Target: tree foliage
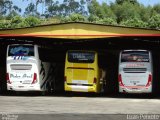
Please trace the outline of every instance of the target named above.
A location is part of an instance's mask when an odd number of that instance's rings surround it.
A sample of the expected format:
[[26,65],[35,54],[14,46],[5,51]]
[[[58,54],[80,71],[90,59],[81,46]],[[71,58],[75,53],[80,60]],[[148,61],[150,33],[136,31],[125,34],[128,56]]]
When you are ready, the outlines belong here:
[[25,1],[28,3],[24,9],[25,10],[22,14],[21,11],[21,6],[16,6],[13,4],[13,0],[0,0],[0,28],[12,28],[27,27],[39,25],[43,24],[47,24],[65,22],[79,22],[77,21],[84,22],[88,22],[104,24],[111,25],[119,25],[133,27],[138,27],[149,28],[160,29],[160,4],[157,4],[153,6],[145,6],[141,4],[140,4],[138,0],[115,0],[115,2],[111,2],[110,4],[107,4],[107,2],[99,3],[98,0],[63,0],[62,2],[57,0],[22,0],[20,1]]
[[153,16],[149,19],[148,25],[150,28],[154,28],[159,29],[160,27],[160,14],[157,14]]

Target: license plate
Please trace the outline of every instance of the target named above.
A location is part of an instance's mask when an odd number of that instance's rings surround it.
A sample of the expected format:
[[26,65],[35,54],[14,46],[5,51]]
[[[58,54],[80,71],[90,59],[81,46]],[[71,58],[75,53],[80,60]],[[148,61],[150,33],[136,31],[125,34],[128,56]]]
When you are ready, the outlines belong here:
[[86,84],[88,84],[88,81],[86,80],[72,80],[72,83],[79,85]]
[[31,82],[31,80],[27,80],[23,81],[23,84],[30,84]]
[[132,88],[133,90],[137,90],[139,88]]
[[140,83],[140,81],[130,81],[130,83]]

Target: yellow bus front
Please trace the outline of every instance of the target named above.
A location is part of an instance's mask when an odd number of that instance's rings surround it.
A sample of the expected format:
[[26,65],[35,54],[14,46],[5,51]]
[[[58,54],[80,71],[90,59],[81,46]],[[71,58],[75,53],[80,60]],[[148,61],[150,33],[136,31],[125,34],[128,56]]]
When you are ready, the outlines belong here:
[[100,77],[98,65],[98,57],[96,52],[90,51],[68,51],[66,55],[65,72],[65,91],[69,91],[84,92],[100,92]]

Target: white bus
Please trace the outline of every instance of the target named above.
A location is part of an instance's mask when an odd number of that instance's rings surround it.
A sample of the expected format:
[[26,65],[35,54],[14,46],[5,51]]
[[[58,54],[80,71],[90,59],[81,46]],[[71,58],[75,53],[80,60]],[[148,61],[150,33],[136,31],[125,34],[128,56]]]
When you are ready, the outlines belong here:
[[152,56],[150,51],[146,50],[124,50],[120,52],[119,63],[119,72],[118,76],[119,86],[119,92],[122,93],[152,93],[153,68],[152,63]]
[[[12,91],[42,91],[42,93],[45,91],[50,91],[53,86],[54,81],[54,77],[53,73],[54,69],[54,64],[49,63],[51,62],[45,62],[48,61],[48,58],[46,54],[48,54],[45,50],[37,45],[27,44],[11,44],[13,45],[8,45],[7,50],[7,63],[6,61],[7,67],[6,75],[7,85],[7,90]],[[44,59],[45,57],[45,61]]]

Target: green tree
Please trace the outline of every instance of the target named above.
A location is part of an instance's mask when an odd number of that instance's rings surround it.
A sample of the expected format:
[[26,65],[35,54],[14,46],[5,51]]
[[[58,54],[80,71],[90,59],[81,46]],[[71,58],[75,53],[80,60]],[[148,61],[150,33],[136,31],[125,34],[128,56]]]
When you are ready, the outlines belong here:
[[142,21],[147,22],[148,22],[148,21],[152,15],[152,7],[150,6],[145,7],[144,5],[141,5],[138,10],[138,12]]
[[63,16],[68,16],[74,13],[80,13],[80,9],[79,11],[80,7],[80,3],[78,1],[72,0],[64,0],[62,4],[60,5],[60,9]]
[[150,28],[159,29],[160,29],[160,14],[157,14],[153,16],[149,19],[148,24],[148,25]]
[[109,5],[108,5],[104,2],[103,2],[100,8],[101,9],[103,9],[101,11],[103,15],[103,19],[107,19],[106,18],[109,20],[110,19],[116,20],[116,16],[112,10]]
[[138,1],[136,0],[116,0],[115,3],[118,4],[122,5],[123,3],[128,2],[135,5],[139,5]]
[[7,5],[6,4],[10,1],[0,0],[0,15],[2,16],[7,13]]
[[39,18],[32,16],[28,16],[27,19],[26,17],[24,21],[27,27],[31,27],[36,26],[41,24],[41,20]]
[[[115,0],[115,2],[110,4],[105,3],[104,1],[101,5],[97,0],[63,0],[63,2],[62,3],[57,0],[21,0],[24,1],[28,1],[29,5],[28,3],[22,18],[20,15],[21,10],[18,6],[14,6],[12,0],[0,0],[0,28],[9,28],[26,27],[38,25],[43,23],[40,22],[44,21],[44,24],[51,23],[77,21],[86,21],[105,24],[112,25],[121,25],[135,27],[147,27],[159,29],[160,9],[160,4],[157,4],[153,6],[145,6],[139,3],[138,0]],[[36,9],[40,7],[40,4],[42,8],[42,12],[40,13],[38,9]],[[44,15],[45,19],[41,17],[43,17]]]
[[84,16],[80,14],[74,13],[76,14],[71,14],[70,16],[64,17],[63,18],[61,21],[62,22],[82,22],[86,21],[86,20],[85,16]]
[[59,14],[59,2],[57,0],[56,2],[52,2],[52,5],[51,2],[47,8],[46,12],[45,13],[45,17],[47,18],[55,16],[58,16]]
[[74,13],[76,14],[72,14],[70,15],[71,21],[79,22],[80,21],[85,21],[86,19],[84,18],[86,17],[80,14]]
[[91,22],[96,22],[100,21],[100,18],[95,15],[92,15],[92,14],[88,17],[88,21]]
[[10,21],[6,20],[5,20],[0,20],[0,29],[1,29],[11,28],[10,24],[11,26]]
[[21,9],[17,6],[13,5],[13,2],[9,0],[0,0],[0,16],[9,15],[7,14],[17,13],[17,14],[21,12]]
[[141,20],[137,18],[132,18],[134,19],[129,19],[125,21],[122,21],[121,24],[122,25],[130,27],[136,27],[145,28],[147,25],[147,23],[142,21],[143,20]]
[[111,18],[105,18],[101,20],[99,20],[100,22],[101,23],[109,25],[117,25],[117,23],[115,19]]
[[30,15],[34,16],[38,16],[41,15],[37,12],[36,5],[34,3],[30,3],[25,9],[24,15],[25,14],[27,16],[32,16]]
[[[32,15],[37,16],[37,15],[40,16],[40,13],[38,11],[38,5],[41,4],[42,4],[42,13],[43,15],[44,3],[48,0],[34,0],[36,1],[32,0],[31,1],[28,5],[25,9],[25,15],[30,15],[34,16]],[[31,0],[21,0],[24,1],[29,1]]]
[[132,4],[133,3],[128,2],[124,2],[122,5],[116,4],[112,4],[112,9],[116,16],[117,20],[117,22],[118,24],[122,22],[123,21],[127,21],[125,20],[137,18],[139,19],[140,17],[139,13],[137,9],[137,6]]
[[153,6],[152,10],[154,11],[158,14],[160,14],[160,4],[157,4]]
[[103,18],[103,12],[100,5],[96,0],[92,0],[88,5],[88,11],[91,16],[95,16],[101,18]]
[[27,25],[24,23],[24,19],[20,16],[15,16],[11,19],[10,28],[18,28],[25,27]]
[[86,3],[85,0],[80,0],[79,7],[79,12],[80,14],[85,16],[86,14],[87,16],[87,10],[86,12],[85,7]]

